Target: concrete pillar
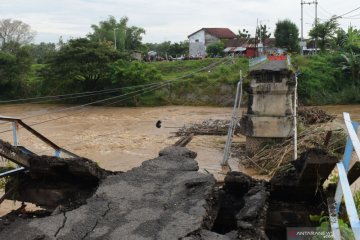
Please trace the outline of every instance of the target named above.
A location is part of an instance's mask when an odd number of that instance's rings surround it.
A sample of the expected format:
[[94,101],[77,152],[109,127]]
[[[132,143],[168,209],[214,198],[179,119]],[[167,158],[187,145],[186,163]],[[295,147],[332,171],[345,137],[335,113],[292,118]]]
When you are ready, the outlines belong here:
[[246,90],[249,95],[248,108],[247,113],[243,115],[240,123],[241,129],[241,133],[246,136],[246,145],[248,154],[252,155],[261,148],[266,143],[277,143],[283,141],[284,139],[293,135],[293,100],[292,95],[294,91],[295,80],[294,82],[291,77],[292,73],[286,61],[280,60],[276,60],[260,64],[251,69],[249,75],[251,79],[250,85]]

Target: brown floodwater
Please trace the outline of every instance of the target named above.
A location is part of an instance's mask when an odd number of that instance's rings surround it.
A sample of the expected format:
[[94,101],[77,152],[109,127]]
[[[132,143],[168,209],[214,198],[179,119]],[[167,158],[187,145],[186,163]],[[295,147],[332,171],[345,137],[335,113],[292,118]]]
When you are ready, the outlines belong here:
[[360,105],[358,104],[354,105],[335,105],[321,106],[320,108],[324,109],[326,111],[330,114],[336,115],[338,120],[341,122],[343,122],[343,115],[342,117],[343,112],[347,112],[349,113],[352,120],[355,121],[360,121]]
[[[64,112],[50,113],[70,106],[57,105],[20,104],[16,105],[0,105],[0,115],[21,118],[34,115],[42,115],[24,119],[25,123],[32,124],[45,121],[49,121],[32,127],[60,146],[80,156],[86,157],[95,161],[103,168],[114,171],[126,171],[140,165],[143,161],[157,157],[159,151],[165,147],[173,144],[178,140],[173,134],[178,128],[191,123],[199,123],[208,119],[230,119],[232,108],[205,107],[172,106],[145,108],[90,107],[78,111],[74,110]],[[201,171],[208,171],[212,173],[218,178],[222,178],[220,165],[226,136],[195,136],[187,147],[198,153],[197,159]],[[19,143],[38,154],[52,155],[54,151],[23,129],[19,129]],[[360,105],[338,105],[321,107],[332,114],[336,114],[341,122],[341,115],[343,111],[349,112],[354,120],[360,120]],[[12,142],[12,131],[0,133],[0,139]],[[6,202],[0,207],[0,214],[14,207],[12,203]],[[0,124],[0,132],[11,130],[11,124]],[[238,165],[236,159],[230,159],[230,164],[233,170],[238,170]],[[256,174],[253,170],[244,168],[240,166],[240,170],[252,175]],[[156,128],[155,124],[158,120],[162,120],[162,128]],[[240,142],[245,141],[245,137],[235,137],[234,141]],[[50,120],[60,118],[53,121]]]
[[[198,107],[172,106],[147,108],[88,107],[82,112],[71,111],[51,114],[50,112],[64,108],[64,106],[44,105],[6,105],[0,107],[1,115],[22,118],[26,116],[49,113],[45,115],[30,118],[23,120],[29,124],[50,120],[70,114],[71,116],[33,126],[38,131],[60,146],[80,156],[86,157],[95,161],[103,168],[114,171],[126,171],[141,164],[145,160],[157,157],[159,151],[165,147],[173,144],[178,140],[173,134],[178,128],[191,123],[199,123],[208,119],[230,119],[232,108]],[[197,161],[202,169],[215,170],[219,169],[219,162],[222,156],[222,150],[226,136],[196,136],[187,147],[198,153]],[[24,129],[19,129],[19,143],[38,154],[53,154],[52,150]],[[0,138],[12,142],[12,132],[0,133]],[[12,129],[10,124],[0,124],[0,132]],[[162,120],[162,128],[156,128],[155,124],[158,120]]]

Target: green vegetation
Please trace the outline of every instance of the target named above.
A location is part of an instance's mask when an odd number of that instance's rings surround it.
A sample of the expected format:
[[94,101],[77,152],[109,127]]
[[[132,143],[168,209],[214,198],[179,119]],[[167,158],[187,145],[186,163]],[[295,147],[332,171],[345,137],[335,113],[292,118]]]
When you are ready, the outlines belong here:
[[[336,23],[332,22],[321,25],[321,29],[328,28],[325,35],[318,37],[323,39],[320,46],[322,50],[318,55],[312,56],[294,56],[293,61],[299,68],[301,74],[299,77],[299,99],[304,104],[318,105],[325,104],[341,104],[360,103],[360,31],[351,27],[346,32],[340,29],[334,30]],[[325,51],[325,49],[332,48],[332,51]],[[318,28],[314,28],[312,31],[317,31]]]
[[90,27],[93,29],[93,33],[88,34],[89,39],[93,42],[105,42],[109,43],[121,52],[132,50],[139,50],[141,47],[142,35],[145,34],[145,29],[134,26],[128,26],[128,18],[126,17],[121,18],[118,23],[114,16],[109,16],[108,20],[102,21],[97,25],[94,24]]
[[[226,61],[222,58],[212,59],[152,62],[132,61],[134,51],[143,53],[143,59],[152,60],[172,59],[181,56],[180,60],[188,54],[189,41],[174,43],[167,41],[160,43],[142,43],[142,37],[145,32],[144,28],[128,25],[129,20],[126,16],[118,20],[111,16],[107,20],[91,25],[92,31],[86,38],[79,38],[63,42],[61,38],[57,44],[51,43],[29,44],[34,35],[29,26],[20,21],[8,19],[1,20],[0,35],[0,100],[104,90],[125,87],[129,89],[85,98],[61,101],[67,103],[89,102],[126,93],[130,97],[117,104],[126,105],[196,104],[213,105],[231,105],[233,100],[234,87],[239,78],[240,68],[246,74],[248,63],[246,58],[236,58]],[[318,43],[322,51],[317,56],[293,56],[293,61],[300,69],[299,84],[299,97],[302,104],[337,104],[360,103],[360,30],[350,26],[347,31],[339,28],[335,18],[320,23],[310,31],[310,37],[318,39]],[[295,24],[288,20],[277,22],[275,33],[276,45],[294,53],[299,51],[299,32]],[[145,92],[141,91],[131,95],[137,85],[159,83],[174,79],[179,79],[164,87]],[[222,57],[224,46],[222,42],[217,42],[207,47],[208,56]],[[257,34],[266,39],[270,36],[266,25],[261,25],[257,30]],[[23,28],[4,37],[4,34],[16,24],[21,24]],[[238,36],[249,37],[248,31],[243,29]],[[205,69],[209,65],[215,68]],[[149,56],[144,57],[150,51]]]
[[[338,219],[339,227],[342,238],[343,239],[349,240],[353,240],[355,239],[353,235],[352,229],[349,226],[344,220],[340,219]],[[318,232],[324,232],[325,236],[328,236],[325,234],[327,234],[331,233],[331,229],[330,220],[328,216],[324,216],[320,215],[318,221],[320,225],[317,229]],[[315,236],[310,239],[312,240],[317,240],[324,239],[324,236]],[[315,217],[316,220],[319,217]]]
[[7,51],[0,51],[0,96],[6,98],[18,95],[23,95],[26,91],[26,81],[27,77],[31,70],[31,64],[32,62],[30,52],[28,47],[20,47],[20,44],[12,44],[2,45],[9,50]]
[[266,24],[264,25],[260,24],[260,25],[256,30],[256,35],[258,36],[262,43],[264,43],[266,39],[270,38],[271,37],[271,33],[268,32],[269,29]]
[[220,56],[224,56],[224,51],[223,53],[224,47],[224,43],[222,41],[219,41],[215,42],[208,46],[206,50],[208,55],[209,56],[213,57]]
[[318,39],[318,46],[323,53],[327,47],[330,47],[331,43],[334,39],[334,35],[335,35],[338,29],[339,24],[337,22],[335,18],[331,18],[331,19],[322,23],[318,23],[314,28],[310,30],[309,35],[313,40]]
[[167,80],[173,79],[184,75],[189,74],[199,69],[206,67],[219,61],[219,59],[214,59],[210,58],[208,59],[204,59],[200,61],[196,60],[179,61],[163,62],[155,62],[147,63],[147,64],[152,66],[159,70],[164,79]]
[[[239,69],[243,70],[243,73],[246,74],[248,69],[248,60],[244,58],[240,58],[238,59],[234,59],[223,62],[225,59],[215,59],[195,60],[168,62],[163,62],[145,63],[145,65],[149,65],[156,68],[162,77],[162,80],[172,80],[188,74],[186,77],[173,82],[166,87],[158,90],[151,94],[146,94],[140,97],[138,103],[147,106],[152,106],[168,104],[201,105],[213,105],[224,106],[232,104],[235,90],[236,83],[239,81]],[[211,70],[208,70],[197,72],[199,70],[213,64],[219,63],[221,60],[223,63],[218,65]]]
[[274,35],[275,35],[276,46],[278,47],[287,49],[290,52],[299,52],[300,48],[298,40],[299,38],[299,31],[295,23],[294,23],[287,19],[283,20],[276,23],[276,27]]
[[165,41],[161,43],[146,43],[143,48],[147,51],[155,51],[157,54],[165,59],[172,57],[174,57],[187,56],[189,51],[189,43],[188,41],[184,41],[177,43],[173,43],[170,41]]

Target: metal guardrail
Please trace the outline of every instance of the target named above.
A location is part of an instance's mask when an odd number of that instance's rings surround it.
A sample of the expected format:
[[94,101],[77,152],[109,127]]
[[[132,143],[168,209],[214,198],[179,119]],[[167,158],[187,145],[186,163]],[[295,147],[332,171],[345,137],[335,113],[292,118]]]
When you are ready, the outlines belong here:
[[17,134],[19,126],[23,127],[25,129],[34,135],[49,146],[55,150],[55,156],[59,157],[62,152],[72,157],[78,157],[77,155],[71,152],[60,147],[47,138],[25,123],[20,119],[2,116],[0,116],[0,121],[2,121],[11,122],[13,127],[12,126],[13,132],[14,146],[18,146],[18,134]]
[[[339,179],[334,199],[335,209],[335,216],[330,216],[332,232],[333,232],[333,238],[336,240],[341,240],[341,235],[339,225],[337,220],[340,209],[342,198],[344,198],[345,205],[351,228],[353,232],[354,236],[356,240],[360,240],[360,223],[359,218],[350,186],[347,175],[350,167],[350,163],[352,155],[353,149],[355,151],[359,162],[360,158],[360,142],[357,136],[356,132],[358,128],[359,124],[356,122],[352,122],[349,113],[344,112],[343,114],[346,127],[349,136],[347,140],[345,151],[344,153],[343,160],[337,164]],[[331,211],[331,205],[328,210]]]
[[224,149],[224,154],[221,163],[222,166],[228,166],[228,161],[230,154],[230,150],[233,138],[234,132],[235,134],[236,125],[238,122],[239,117],[239,113],[241,105],[243,92],[243,80],[242,71],[240,71],[240,79],[237,85],[236,97],[235,100],[234,104],[233,111],[229,127],[228,132],[227,138]]
[[[47,138],[25,123],[20,119],[10,117],[0,116],[0,121],[8,122],[12,123],[13,141],[13,145],[17,147],[21,147],[19,145],[18,133],[20,125],[21,126],[49,146],[54,149],[54,156],[59,157],[60,157],[61,153],[64,153],[72,157],[80,157],[75,154],[67,150],[60,147]],[[0,174],[0,178],[8,176],[18,172],[26,170],[27,166],[27,164],[22,164],[23,165],[22,167],[18,166],[16,169],[8,171],[5,172]],[[3,154],[0,150],[0,155],[4,156],[6,159],[6,156],[10,156],[8,152]],[[8,160],[12,161],[16,158]],[[26,150],[29,152],[31,151]]]
[[258,64],[259,64],[267,60],[267,56],[259,56],[261,57],[257,57],[250,59],[249,60],[249,68],[253,67]]

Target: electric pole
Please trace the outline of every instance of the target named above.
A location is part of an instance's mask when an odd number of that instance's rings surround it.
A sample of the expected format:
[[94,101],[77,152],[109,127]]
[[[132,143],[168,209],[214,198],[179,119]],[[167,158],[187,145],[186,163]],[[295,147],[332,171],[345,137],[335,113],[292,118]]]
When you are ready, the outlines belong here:
[[[305,4],[312,5],[310,4],[315,4],[315,22],[314,20],[315,27],[317,26],[318,22],[317,14],[317,10],[318,0],[314,0],[313,2],[306,2],[302,0],[301,1],[301,41],[303,42],[304,38],[303,40],[303,5]],[[317,53],[317,42],[318,38],[316,36],[315,40],[315,44],[314,49],[315,47],[315,53]],[[303,46],[301,46],[302,50],[301,49],[303,55]]]
[[304,3],[303,0],[301,0],[301,55],[303,55],[303,51],[304,45],[303,47],[304,42],[303,31],[303,7]]
[[256,57],[260,56],[258,54],[258,44],[257,40],[258,34],[257,36],[258,30],[258,17],[257,20],[256,28],[255,37],[255,57]]
[[[315,0],[314,4],[315,2],[315,29],[317,26],[318,21],[317,14],[317,8],[318,2],[319,1]],[[315,52],[317,55],[317,44],[318,38],[316,34],[315,45]]]

